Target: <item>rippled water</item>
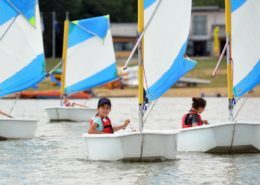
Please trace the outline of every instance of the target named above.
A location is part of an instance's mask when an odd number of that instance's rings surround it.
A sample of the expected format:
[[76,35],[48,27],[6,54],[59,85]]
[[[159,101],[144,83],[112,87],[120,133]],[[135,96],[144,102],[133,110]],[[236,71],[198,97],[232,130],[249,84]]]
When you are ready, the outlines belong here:
[[[190,184],[249,184],[256,185],[260,184],[260,154],[248,155],[215,155],[199,153],[178,153],[177,160],[158,163],[134,163],[112,162],[95,162],[87,161],[84,146],[84,140],[80,137],[86,130],[86,123],[48,123],[47,115],[44,111],[44,107],[52,105],[57,105],[59,101],[47,100],[20,100],[16,106],[13,115],[17,117],[28,117],[35,118],[40,120],[36,138],[29,140],[12,140],[0,142],[0,185],[18,185],[22,184],[27,185],[68,185],[75,184],[79,185],[88,184],[150,184],[154,185],[161,184],[181,184],[185,185]],[[153,129],[173,129],[179,127],[179,123],[182,115],[189,109],[192,100],[185,98],[163,98],[160,99],[147,121],[146,128]],[[112,100],[113,105],[111,116],[114,123],[122,122],[126,118],[130,118],[134,127],[137,127],[136,123],[137,119],[137,99],[133,98],[116,98]],[[225,98],[207,98],[208,105],[203,117],[212,123],[227,120],[227,103]],[[238,119],[260,121],[260,98],[250,98],[241,113]],[[0,106],[2,110],[8,112],[12,106],[14,100],[0,100]],[[96,106],[97,99],[93,99],[86,102],[90,106]]]

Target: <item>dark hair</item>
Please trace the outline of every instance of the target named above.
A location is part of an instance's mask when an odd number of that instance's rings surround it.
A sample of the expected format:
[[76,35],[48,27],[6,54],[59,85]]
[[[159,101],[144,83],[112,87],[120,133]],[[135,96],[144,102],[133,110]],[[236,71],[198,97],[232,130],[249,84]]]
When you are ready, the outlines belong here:
[[107,98],[103,97],[105,98],[100,98],[98,102],[98,108],[99,108],[104,105],[109,105],[111,108],[111,101]]
[[193,97],[192,99],[193,103],[192,104],[192,108],[196,109],[200,108],[198,107],[205,108],[206,106],[206,102],[203,98],[199,98]]

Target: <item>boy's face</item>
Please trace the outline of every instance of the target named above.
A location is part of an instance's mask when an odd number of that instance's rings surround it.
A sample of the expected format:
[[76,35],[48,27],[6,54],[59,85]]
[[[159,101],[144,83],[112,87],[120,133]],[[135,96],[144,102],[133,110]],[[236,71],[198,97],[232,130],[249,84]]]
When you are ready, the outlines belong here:
[[205,108],[200,107],[199,106],[198,111],[199,114],[203,112]]
[[100,116],[104,117],[108,117],[109,114],[111,110],[111,106],[110,106],[106,104],[102,105],[102,106],[98,108],[98,112]]

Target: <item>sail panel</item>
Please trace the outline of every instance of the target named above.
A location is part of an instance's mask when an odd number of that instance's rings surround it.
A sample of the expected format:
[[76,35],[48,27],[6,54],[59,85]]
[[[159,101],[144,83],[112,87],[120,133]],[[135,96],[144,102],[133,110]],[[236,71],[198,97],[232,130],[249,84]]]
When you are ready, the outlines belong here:
[[[186,58],[185,57],[190,26],[192,1],[190,0],[174,0],[176,1],[168,0],[162,0],[158,9],[147,30],[144,37],[144,63],[146,79],[148,88],[146,90],[148,99],[152,101],[160,97],[170,88],[176,83],[178,79],[195,67],[196,62]],[[145,26],[150,19],[160,0],[155,1],[145,1],[145,5],[150,5],[145,7]]]
[[[2,70],[0,74],[0,96],[2,96],[29,88],[40,82],[44,78],[46,74],[45,69],[45,63],[43,46],[41,25],[39,8],[37,3],[36,8],[36,27],[30,25],[23,15],[19,14],[14,20],[9,20],[4,23],[0,26],[0,33],[5,33],[0,41],[0,48],[1,68]],[[0,13],[0,17],[7,16]]]
[[[73,39],[70,38],[76,36],[74,32],[81,33],[81,35],[77,35],[78,39],[78,43],[74,44],[69,44],[68,49],[66,65],[65,80],[65,94],[71,94],[88,89],[98,86],[113,80],[117,78],[117,71],[116,67],[114,50],[111,31],[110,29],[108,16],[103,16],[95,18],[96,19],[91,18],[92,24],[74,24],[75,26],[80,25],[79,28],[70,29],[69,34],[69,41]],[[85,23],[88,22],[88,19],[80,21]],[[94,25],[94,29],[89,25]],[[97,22],[93,22],[94,19]],[[102,30],[98,30],[98,28]],[[81,29],[80,31],[77,29]]]
[[108,16],[103,16],[86,19],[81,20],[77,21],[72,21],[70,24],[69,37],[69,41],[68,45],[69,48],[81,43],[90,38],[93,37],[97,36],[98,37],[102,40],[104,40],[107,34],[107,32],[109,29],[109,16],[107,15]]
[[260,84],[260,36],[260,24],[259,20],[260,14],[260,1],[253,0],[241,1],[237,1],[231,0],[232,13],[231,17],[232,33],[231,42],[232,50],[233,72],[233,82],[234,86],[233,90],[235,96],[241,96],[248,92],[256,86]]

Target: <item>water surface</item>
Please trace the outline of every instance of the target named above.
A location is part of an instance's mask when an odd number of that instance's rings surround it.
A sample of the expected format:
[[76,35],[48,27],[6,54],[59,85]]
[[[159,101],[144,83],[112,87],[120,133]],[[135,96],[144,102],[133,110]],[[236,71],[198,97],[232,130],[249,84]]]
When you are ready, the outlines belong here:
[[[68,185],[75,184],[79,185],[88,184],[118,184],[122,185],[143,184],[181,184],[185,185],[190,184],[243,184],[256,185],[260,184],[260,154],[240,155],[215,155],[199,153],[178,153],[177,160],[158,163],[134,163],[112,162],[94,162],[86,160],[86,154],[84,146],[84,141],[81,136],[86,130],[86,123],[49,123],[43,107],[57,105],[59,102],[55,100],[20,100],[17,104],[13,112],[14,117],[28,117],[40,120],[36,138],[28,140],[12,140],[0,142],[0,185]],[[162,98],[158,102],[151,113],[145,125],[146,129],[173,129],[179,127],[182,115],[190,108],[191,100],[187,98]],[[112,100],[113,108],[112,106],[111,118],[114,124],[122,122],[125,118],[130,118],[132,123],[132,127],[137,128],[137,98],[114,98]],[[208,105],[202,116],[213,124],[220,121],[226,121],[228,116],[227,106],[227,102],[225,98],[207,98]],[[260,98],[250,98],[238,118],[241,120],[249,120],[260,121]],[[0,104],[1,110],[8,112],[14,103],[14,100],[0,100]],[[98,99],[93,99],[88,101],[78,101],[95,107]]]

